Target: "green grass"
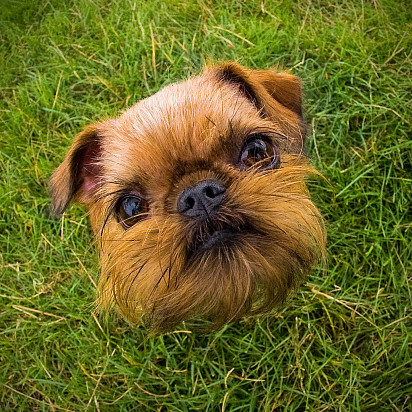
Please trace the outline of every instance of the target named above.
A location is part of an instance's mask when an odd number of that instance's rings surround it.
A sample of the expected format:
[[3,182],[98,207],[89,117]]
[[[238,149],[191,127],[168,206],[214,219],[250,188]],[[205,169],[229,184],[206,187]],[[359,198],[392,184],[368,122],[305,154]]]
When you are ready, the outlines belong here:
[[[244,411],[408,411],[412,402],[411,327],[411,273],[412,249],[411,226],[412,149],[411,128],[411,7],[408,1],[286,1],[122,1],[50,0],[34,1],[2,0],[0,7],[0,268],[0,410],[33,410]],[[245,320],[208,335],[182,330],[162,337],[149,337],[143,328],[133,327],[112,315],[108,320],[92,317],[93,280],[98,279],[98,268],[85,211],[75,205],[58,222],[47,217],[47,180],[75,136],[84,125],[103,117],[112,116],[169,83],[198,72],[206,61],[235,59],[248,66],[262,69],[279,65],[304,78],[307,116],[314,130],[308,146],[314,163],[331,183],[312,182],[312,192],[328,223],[328,265],[313,272],[294,298],[278,314],[257,320]]]

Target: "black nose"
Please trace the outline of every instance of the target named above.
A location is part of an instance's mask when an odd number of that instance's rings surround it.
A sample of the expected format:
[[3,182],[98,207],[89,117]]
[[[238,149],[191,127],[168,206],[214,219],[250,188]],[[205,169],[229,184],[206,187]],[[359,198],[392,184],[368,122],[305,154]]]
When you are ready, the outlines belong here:
[[177,208],[179,213],[197,220],[204,220],[209,217],[213,216],[221,204],[224,198],[226,189],[223,184],[216,180],[205,180],[183,190],[179,196],[177,203]]

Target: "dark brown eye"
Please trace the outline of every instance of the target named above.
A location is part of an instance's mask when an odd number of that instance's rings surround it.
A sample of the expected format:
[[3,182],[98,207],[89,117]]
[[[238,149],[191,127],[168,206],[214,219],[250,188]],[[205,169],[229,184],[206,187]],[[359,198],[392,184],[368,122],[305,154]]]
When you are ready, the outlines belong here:
[[239,162],[242,168],[248,168],[258,163],[259,169],[275,169],[279,167],[280,159],[278,151],[276,147],[269,139],[261,135],[255,135],[247,140],[242,150]]
[[117,207],[117,217],[119,222],[125,230],[134,225],[141,220],[146,216],[149,209],[149,206],[147,201],[139,196],[135,195],[126,195],[119,200]]

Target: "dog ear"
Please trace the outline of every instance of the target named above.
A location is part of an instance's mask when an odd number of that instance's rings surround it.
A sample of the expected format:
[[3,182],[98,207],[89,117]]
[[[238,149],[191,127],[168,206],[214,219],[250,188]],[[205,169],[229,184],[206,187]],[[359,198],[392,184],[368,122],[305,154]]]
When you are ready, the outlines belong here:
[[300,117],[302,116],[302,89],[300,79],[294,75],[273,70],[258,70],[248,69],[236,63],[229,62],[221,64],[216,68],[218,76],[222,81],[237,86],[256,107],[264,112],[271,109],[270,98],[274,99],[284,107],[295,113]]
[[62,214],[72,199],[80,203],[87,204],[92,200],[94,194],[98,188],[101,180],[101,166],[99,162],[101,154],[101,143],[99,133],[98,124],[93,124],[88,126],[75,138],[73,143],[59,167],[55,170],[50,180],[50,187],[52,199],[52,211],[57,215]]

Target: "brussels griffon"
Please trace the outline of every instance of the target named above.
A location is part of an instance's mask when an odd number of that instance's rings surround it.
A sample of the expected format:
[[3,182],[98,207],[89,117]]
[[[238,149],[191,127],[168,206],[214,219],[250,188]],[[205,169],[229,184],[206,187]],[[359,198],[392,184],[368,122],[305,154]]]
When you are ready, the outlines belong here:
[[100,308],[107,309],[114,305],[131,322],[139,322],[143,316],[153,329],[163,332],[188,319],[207,319],[212,328],[217,328],[246,314],[264,312],[283,302],[323,254],[325,243],[325,232],[322,217],[309,197],[304,177],[316,172],[309,166],[302,149],[307,131],[302,116],[301,82],[293,75],[272,70],[249,70],[233,62],[207,67],[202,74],[183,82],[170,85],[126,110],[119,118],[101,121],[85,128],[75,139],[63,162],[52,175],[51,184],[54,212],[61,215],[72,199],[87,206],[100,253],[102,272],[98,287]]

